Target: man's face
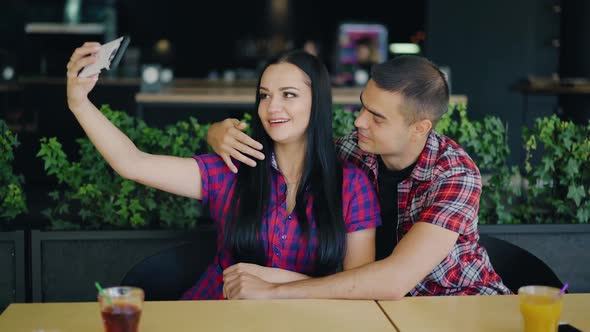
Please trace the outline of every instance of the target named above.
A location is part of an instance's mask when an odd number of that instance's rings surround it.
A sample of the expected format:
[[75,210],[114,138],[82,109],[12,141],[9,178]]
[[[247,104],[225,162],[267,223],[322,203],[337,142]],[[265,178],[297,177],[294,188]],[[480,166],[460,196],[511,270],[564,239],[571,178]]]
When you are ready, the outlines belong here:
[[404,105],[404,98],[401,94],[384,90],[378,87],[374,80],[370,80],[361,94],[362,107],[359,115],[354,123],[358,130],[358,142],[360,147],[363,151],[388,157],[398,157],[402,155],[407,151],[409,144],[412,140],[412,135],[411,126],[404,118],[402,112]]

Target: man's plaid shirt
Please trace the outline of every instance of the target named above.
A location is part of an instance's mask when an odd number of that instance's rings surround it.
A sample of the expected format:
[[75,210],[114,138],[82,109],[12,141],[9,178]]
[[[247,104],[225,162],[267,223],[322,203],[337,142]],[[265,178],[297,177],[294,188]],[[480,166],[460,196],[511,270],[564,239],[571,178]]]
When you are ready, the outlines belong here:
[[[447,137],[431,131],[424,149],[419,157],[410,177],[398,185],[398,202],[391,202],[398,205],[398,223],[396,234],[398,242],[416,222],[427,222],[459,233],[458,240],[447,257],[429,274],[410,291],[410,295],[462,295],[485,294],[511,294],[491,265],[487,252],[478,244],[479,234],[477,229],[479,204],[482,185],[480,173],[474,162],[458,144]],[[366,172],[377,189],[378,187],[378,156],[366,153],[359,148],[357,131],[337,140],[337,150],[340,158],[352,162]]]

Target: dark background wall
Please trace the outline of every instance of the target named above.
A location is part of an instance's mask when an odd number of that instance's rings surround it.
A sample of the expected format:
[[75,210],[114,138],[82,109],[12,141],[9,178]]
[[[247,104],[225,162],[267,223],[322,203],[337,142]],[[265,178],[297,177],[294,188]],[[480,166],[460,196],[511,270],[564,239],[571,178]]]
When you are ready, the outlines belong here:
[[[560,62],[560,74],[565,77],[590,78],[590,1],[582,0],[568,0],[563,2],[563,17],[561,37],[562,43],[562,48]],[[579,95],[575,96],[569,95],[567,96],[561,96],[559,100],[564,116],[577,122],[587,122],[590,118],[590,95]]]
[[[367,22],[383,24],[388,28],[389,42],[410,42],[411,37],[419,31],[424,31],[425,22],[426,0],[410,1],[399,1],[391,2],[375,0],[361,1],[344,1],[334,2],[330,1],[292,0],[294,6],[293,11],[293,27],[295,40],[300,43],[305,39],[316,39],[320,41],[326,53],[333,54],[337,36],[338,25],[343,22]],[[326,56],[325,61],[331,63],[332,59]]]
[[[142,62],[149,62],[153,56],[152,48],[158,39],[167,38],[174,48],[174,64],[177,77],[204,77],[209,71],[242,66],[256,67],[256,59],[241,57],[240,40],[270,38],[277,27],[270,12],[271,0],[228,1],[140,0],[114,0],[117,11],[118,33],[132,36],[132,45],[141,49]],[[345,21],[359,21],[385,24],[388,28],[390,41],[409,41],[412,35],[424,29],[425,0],[407,2],[398,1],[393,7],[388,3],[377,0],[335,2],[324,0],[288,0],[289,9],[284,30],[287,39],[292,40],[295,47],[301,46],[306,38],[320,41],[325,61],[331,65],[331,54],[335,41],[338,24]],[[26,22],[59,22],[63,20],[63,5],[66,0],[3,0],[0,15],[0,49],[5,49],[14,54],[24,54],[27,48],[24,26]],[[93,22],[102,20],[104,4],[110,0],[82,0],[82,22]],[[74,38],[69,45],[59,45],[68,50],[80,41]]]
[[512,153],[510,161],[516,165],[522,158],[521,139],[521,127],[531,125],[535,117],[551,114],[557,108],[557,98],[553,96],[529,97],[526,112],[523,103],[523,97],[518,93],[510,90],[510,86],[529,75],[548,76],[558,73],[560,49],[553,46],[553,39],[559,40],[561,15],[555,12],[554,5],[559,5],[559,1],[541,0],[528,0],[512,1],[508,0],[486,1],[452,0],[444,1],[431,0],[427,7],[427,25],[426,53],[434,62],[451,68],[452,89],[454,94],[464,94],[468,96],[468,107],[470,116],[477,119],[489,114],[498,116],[509,125],[508,135],[509,143]]

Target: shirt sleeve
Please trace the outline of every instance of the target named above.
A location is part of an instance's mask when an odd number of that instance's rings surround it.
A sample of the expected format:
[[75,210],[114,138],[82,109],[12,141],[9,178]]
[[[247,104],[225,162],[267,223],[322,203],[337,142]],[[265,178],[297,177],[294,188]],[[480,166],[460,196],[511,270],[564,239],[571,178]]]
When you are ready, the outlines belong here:
[[433,184],[428,191],[423,211],[419,214],[418,221],[430,223],[444,228],[460,234],[464,234],[471,229],[477,221],[477,216],[479,208],[479,201],[481,193],[481,179],[477,174],[469,173],[460,173],[442,179]]
[[352,164],[348,163],[344,168],[343,191],[343,214],[347,234],[348,233],[371,228],[375,228],[381,224],[380,208],[374,187],[368,178],[366,174]]
[[225,185],[235,177],[220,157],[214,154],[206,154],[204,155],[198,155],[193,157],[198,164],[201,177],[202,187],[202,203],[207,204],[209,200],[214,200],[219,194],[221,189],[225,188]]

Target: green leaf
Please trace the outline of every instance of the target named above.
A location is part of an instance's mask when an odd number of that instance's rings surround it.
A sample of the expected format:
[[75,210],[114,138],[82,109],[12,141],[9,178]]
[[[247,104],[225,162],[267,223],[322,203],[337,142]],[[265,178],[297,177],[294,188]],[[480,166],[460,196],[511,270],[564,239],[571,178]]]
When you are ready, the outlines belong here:
[[569,185],[568,190],[567,198],[572,199],[573,199],[577,207],[579,207],[583,198],[586,197],[586,193],[583,185],[575,186],[577,185]]
[[577,210],[576,215],[578,222],[583,223],[588,223],[590,220],[590,207],[585,207],[587,208],[581,208]]
[[565,174],[568,178],[576,178],[576,176],[579,172],[579,168],[581,163],[580,161],[572,158],[570,158],[567,162],[567,163],[564,170]]

